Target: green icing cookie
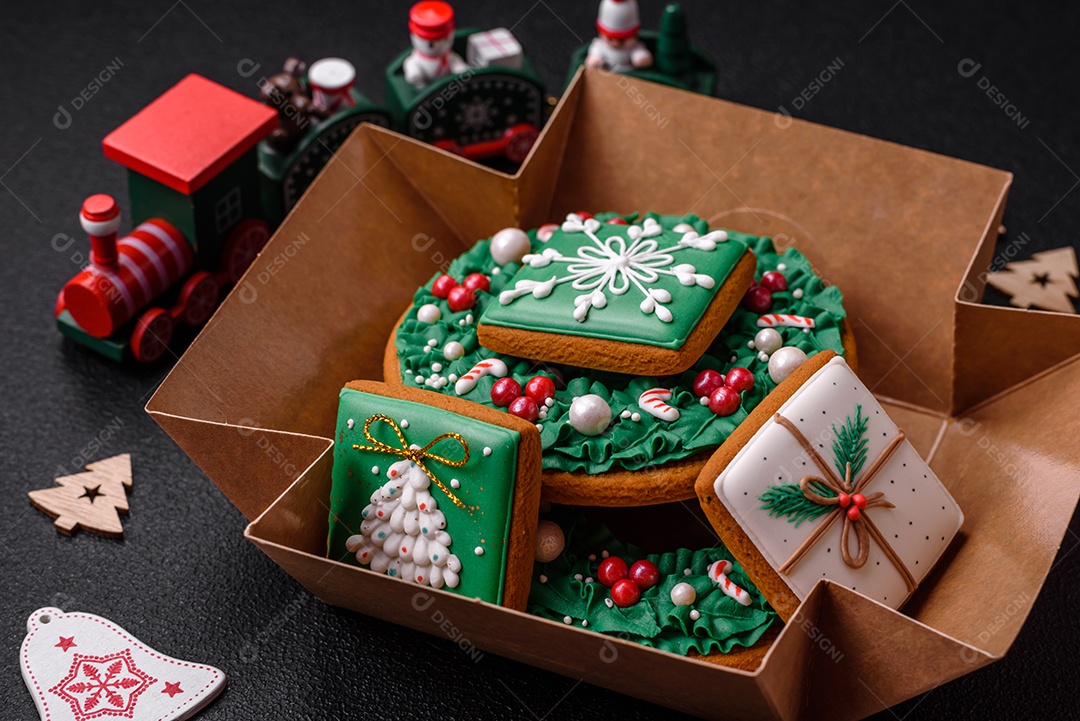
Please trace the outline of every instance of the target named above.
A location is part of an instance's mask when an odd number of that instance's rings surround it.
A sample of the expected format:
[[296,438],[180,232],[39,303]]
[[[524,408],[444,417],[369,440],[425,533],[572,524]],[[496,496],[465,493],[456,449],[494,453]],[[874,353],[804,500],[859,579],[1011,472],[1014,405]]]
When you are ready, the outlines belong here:
[[[739,306],[705,354],[683,374],[658,379],[538,363],[534,361],[496,354],[478,345],[475,322],[498,298],[520,266],[514,262],[500,267],[492,258],[485,239],[450,263],[446,273],[459,280],[474,272],[490,276],[490,292],[478,292],[476,306],[456,313],[430,292],[434,278],[414,293],[413,306],[397,329],[395,342],[403,384],[455,395],[454,380],[465,374],[482,360],[499,357],[522,387],[536,374],[555,378],[557,390],[553,405],[540,420],[544,470],[598,474],[614,469],[635,470],[681,459],[718,447],[776,385],[768,375],[767,365],[748,344],[758,332],[758,315]],[[778,254],[770,239],[729,231],[730,239],[747,246],[757,255],[757,278],[769,270],[782,270],[789,289],[774,293],[772,312],[813,318],[816,326],[809,334],[798,328],[777,327],[786,345],[798,347],[810,356],[827,349],[843,355],[841,328],[845,314],[840,290],[825,285],[799,250],[792,248]],[[741,409],[729,417],[716,416],[691,391],[693,380],[699,371],[710,368],[724,373],[735,367],[747,367],[755,375],[755,388],[743,393]],[[612,406],[613,424],[600,436],[584,436],[569,425],[567,415],[574,396],[597,394]],[[658,386],[675,389],[669,404],[680,410],[678,421],[662,421],[641,410],[637,401],[642,392]],[[490,390],[496,378],[484,376],[462,398],[491,406]],[[646,214],[667,229],[684,222],[705,229],[704,223],[695,216],[662,216]],[[432,324],[417,319],[417,309],[431,303],[441,310],[441,317]],[[449,342],[461,343],[463,355],[449,360],[444,351]],[[532,252],[542,252],[544,245],[531,230]],[[635,220],[636,216],[595,215],[601,221],[614,217]]]
[[[329,558],[397,576],[407,575],[420,585],[436,585],[448,591],[498,604],[502,601],[520,433],[418,403],[345,389],[340,394],[330,506]],[[468,462],[458,468],[430,456],[422,462],[446,488],[440,488],[413,462],[387,450],[356,450],[353,445],[402,449],[402,444],[390,423],[375,420],[368,429],[376,444],[364,434],[365,421],[383,413],[398,426],[408,445],[423,447],[447,432],[459,434],[469,448]],[[429,452],[454,464],[464,458],[464,448],[458,439],[446,438],[431,447]],[[402,531],[396,535],[390,520],[396,511],[405,517]],[[346,542],[353,536],[367,536],[368,544],[349,549]],[[405,488],[409,484],[426,487],[423,492]],[[457,498],[464,507],[457,506],[447,493]],[[405,556],[417,556],[410,562],[401,562]],[[355,554],[369,552],[362,560]],[[418,501],[410,503],[410,494]]]
[[582,222],[569,221],[553,233],[538,256],[529,258],[494,302],[488,303],[480,321],[489,325],[677,349],[682,347],[746,248],[746,244],[717,231],[703,235],[675,231],[648,218],[644,224],[631,226],[603,223],[593,219]]
[[[727,653],[737,646],[749,647],[758,641],[777,617],[728,551],[721,546],[695,551],[683,549],[668,553],[647,555],[639,549],[614,538],[606,527],[589,525],[580,514],[565,512],[550,517],[564,529],[567,543],[562,554],[552,562],[535,566],[527,612],[546,618],[579,626],[680,655],[686,655],[692,650],[700,654]],[[631,563],[642,558],[655,562],[662,580],[658,585],[643,592],[639,602],[629,607],[607,606],[610,591],[595,579],[604,551]],[[749,592],[752,602],[746,607],[724,593],[707,575],[709,566],[720,559],[732,562],[735,568],[728,575],[732,582]],[[696,590],[696,600],[692,606],[676,606],[671,600],[671,590],[677,583],[688,583]]]

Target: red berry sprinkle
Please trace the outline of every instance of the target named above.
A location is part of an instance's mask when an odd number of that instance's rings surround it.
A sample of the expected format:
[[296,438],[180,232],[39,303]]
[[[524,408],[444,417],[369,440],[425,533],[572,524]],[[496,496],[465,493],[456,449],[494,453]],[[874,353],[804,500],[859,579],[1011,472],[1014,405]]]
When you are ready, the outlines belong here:
[[787,291],[787,284],[786,277],[781,273],[777,271],[768,271],[761,276],[760,286],[764,287],[772,292]]
[[752,312],[760,314],[768,312],[772,307],[773,302],[772,293],[769,289],[759,285],[750,288],[746,293],[743,300],[744,306]]
[[450,291],[458,285],[457,281],[452,277],[444,274],[438,277],[434,282],[432,288],[432,294],[436,297],[442,299],[448,298]]
[[723,386],[713,391],[709,398],[709,407],[712,412],[719,416],[725,417],[734,414],[739,408],[741,404],[741,396],[736,390],[728,386]]
[[491,399],[496,406],[503,407],[509,407],[515,399],[521,397],[521,388],[519,383],[512,378],[507,377],[497,380],[493,385],[491,389]]
[[725,385],[725,376],[715,370],[707,369],[698,373],[693,382],[692,389],[693,393],[698,397],[708,397],[715,389]]
[[531,422],[535,423],[539,416],[538,406],[534,400],[527,396],[519,396],[510,403],[508,410],[510,414]]
[[556,390],[554,382],[549,378],[545,376],[535,376],[526,383],[525,390],[525,395],[532,399],[538,404],[544,404],[547,399],[553,398]]
[[629,224],[624,218],[618,217],[612,217],[606,221],[607,224],[620,225],[624,226]]
[[490,279],[484,273],[472,273],[464,278],[462,285],[475,291],[490,291]]
[[725,379],[726,385],[741,393],[751,390],[755,384],[754,376],[748,369],[741,367],[737,367],[729,370]]
[[640,600],[641,595],[641,591],[636,583],[628,578],[624,578],[616,582],[611,588],[610,592],[613,603],[621,608],[632,606]]
[[629,572],[628,566],[624,560],[618,557],[610,556],[599,563],[597,577],[601,584],[609,588],[613,587],[618,581],[628,578]]
[[660,573],[655,563],[644,559],[635,562],[630,568],[629,573],[629,579],[636,583],[641,591],[647,590],[660,583]]
[[475,291],[471,288],[459,285],[451,289],[447,298],[448,305],[451,311],[455,312],[459,312],[470,309],[474,306],[476,299]]

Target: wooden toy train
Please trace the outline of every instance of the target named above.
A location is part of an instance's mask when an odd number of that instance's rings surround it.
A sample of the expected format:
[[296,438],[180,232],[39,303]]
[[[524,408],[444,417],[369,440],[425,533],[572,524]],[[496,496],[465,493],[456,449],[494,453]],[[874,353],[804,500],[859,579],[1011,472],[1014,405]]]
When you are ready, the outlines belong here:
[[[458,30],[448,3],[426,0],[413,6],[408,19],[412,48],[394,60],[386,70],[387,108],[377,106],[354,88],[355,68],[342,58],[327,58],[307,66],[295,57],[287,60],[281,72],[260,81],[260,103],[197,75],[189,75],[103,139],[104,154],[127,168],[132,217],[141,223],[119,240],[120,210],[113,197],[95,194],[85,201],[79,221],[91,239],[90,263],[61,289],[54,314],[61,333],[109,358],[150,363],[165,355],[177,325],[197,328],[208,321],[226,289],[238,282],[278,225],[351,132],[362,122],[388,127],[448,151],[507,170],[525,160],[552,105],[535,70],[508,29]],[[667,7],[659,34],[639,33],[637,0],[601,0],[597,40],[574,56],[571,74],[581,62],[710,94],[716,77],[711,62],[685,39],[685,20],[677,6]]]

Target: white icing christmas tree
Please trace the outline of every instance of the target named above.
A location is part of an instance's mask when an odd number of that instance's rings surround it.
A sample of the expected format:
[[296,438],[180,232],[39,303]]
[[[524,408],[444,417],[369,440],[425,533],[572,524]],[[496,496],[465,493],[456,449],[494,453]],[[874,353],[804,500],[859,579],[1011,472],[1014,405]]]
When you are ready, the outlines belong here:
[[459,584],[460,560],[448,550],[453,540],[446,529],[446,520],[430,490],[431,480],[413,461],[403,460],[391,465],[385,474],[390,480],[372,494],[369,505],[362,511],[361,533],[347,539],[346,548],[355,554],[359,563],[370,566],[373,571],[435,588],[454,588]]

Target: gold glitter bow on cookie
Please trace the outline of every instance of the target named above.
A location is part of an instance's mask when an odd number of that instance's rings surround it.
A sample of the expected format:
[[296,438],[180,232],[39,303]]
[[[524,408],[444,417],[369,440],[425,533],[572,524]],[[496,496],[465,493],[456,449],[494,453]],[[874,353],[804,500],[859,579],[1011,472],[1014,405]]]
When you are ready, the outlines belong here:
[[[466,465],[470,457],[470,448],[468,442],[461,434],[449,432],[438,435],[423,447],[410,445],[404,435],[399,425],[391,418],[381,413],[370,417],[364,422],[363,435],[371,445],[353,444],[355,450],[380,452],[399,456],[416,464],[430,479],[457,507],[471,511],[479,507],[469,507],[462,501],[433,473],[425,466],[425,460],[433,460],[452,468],[459,468]],[[432,447],[447,439],[457,441],[464,451],[464,457],[460,460],[453,460],[431,452]],[[399,440],[402,447],[396,448],[375,438],[370,429],[375,422],[381,422],[389,425]]]
[[[918,586],[911,573],[866,512],[875,508],[895,508],[894,504],[886,500],[882,491],[864,495],[863,491],[872,481],[902,443],[905,437],[902,431],[891,440],[858,480],[852,483],[851,464],[847,462],[844,477],[840,478],[795,425],[781,414],[775,414],[774,421],[789,431],[821,471],[822,476],[804,475],[798,484],[806,499],[821,506],[835,506],[813,532],[778,570],[783,573],[794,567],[825,534],[837,520],[842,518],[841,555],[845,563],[852,568],[861,568],[868,559],[871,536],[901,575],[910,593]],[[857,554],[853,559],[848,548],[851,530],[856,532]],[[824,496],[813,490],[812,484],[818,484],[834,492],[835,496]]]

